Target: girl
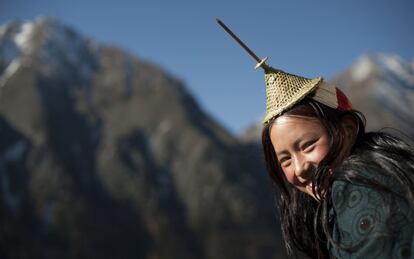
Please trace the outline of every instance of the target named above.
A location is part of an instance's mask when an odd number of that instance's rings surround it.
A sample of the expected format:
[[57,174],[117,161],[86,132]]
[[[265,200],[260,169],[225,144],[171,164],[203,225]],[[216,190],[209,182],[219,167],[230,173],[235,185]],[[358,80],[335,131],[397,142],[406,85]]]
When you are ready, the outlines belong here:
[[352,109],[346,96],[338,89],[326,83],[320,78],[311,80],[268,68],[266,72],[267,92],[267,112],[264,122],[262,141],[268,172],[277,190],[278,205],[280,212],[281,226],[287,250],[290,254],[299,251],[313,258],[413,258],[414,238],[414,157],[413,149],[402,141],[388,134],[379,132],[365,133],[365,119],[361,113]]
[[267,56],[261,60],[222,22],[216,19],[220,26],[227,32],[258,62],[255,68],[262,67],[265,72],[267,103],[262,139],[267,169],[277,191],[278,205],[280,212],[281,226],[287,250],[291,254],[301,252],[313,258],[414,258],[414,150],[401,140],[388,134],[379,132],[365,133],[365,118],[360,112],[353,110],[347,97],[337,88],[327,83],[320,77],[312,80],[283,72],[266,65]]

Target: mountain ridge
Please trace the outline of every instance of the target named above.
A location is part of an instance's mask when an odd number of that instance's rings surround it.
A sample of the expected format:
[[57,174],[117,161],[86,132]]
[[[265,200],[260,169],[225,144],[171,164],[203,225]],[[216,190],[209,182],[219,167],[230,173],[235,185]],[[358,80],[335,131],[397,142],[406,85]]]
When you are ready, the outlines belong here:
[[[114,47],[101,45],[52,19],[38,19],[34,22],[16,23],[0,28],[0,69],[1,73],[0,100],[0,118],[4,123],[0,129],[8,133],[3,139],[15,139],[13,143],[4,142],[0,150],[5,150],[0,169],[3,197],[17,197],[24,202],[15,202],[15,213],[4,199],[0,204],[1,211],[0,224],[11,230],[0,235],[3,257],[82,258],[111,258],[115,257],[136,258],[250,258],[283,256],[280,236],[274,214],[270,182],[267,178],[258,148],[245,145],[209,117],[187,91],[182,82],[158,67]],[[24,152],[10,160],[6,154],[19,154],[19,143],[26,143]]]

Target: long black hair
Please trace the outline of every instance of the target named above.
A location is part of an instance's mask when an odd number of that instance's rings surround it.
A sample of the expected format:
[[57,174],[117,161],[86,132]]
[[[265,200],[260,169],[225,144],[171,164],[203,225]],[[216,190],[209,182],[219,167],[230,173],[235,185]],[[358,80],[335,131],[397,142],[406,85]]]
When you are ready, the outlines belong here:
[[[413,202],[414,192],[413,174],[414,166],[414,153],[412,148],[401,140],[389,134],[381,132],[365,133],[365,117],[357,110],[343,111],[331,108],[316,101],[309,97],[307,97],[280,116],[287,116],[298,115],[318,119],[328,132],[330,148],[328,153],[315,170],[312,181],[313,191],[317,200],[293,187],[287,180],[277,159],[270,137],[270,128],[274,119],[265,124],[262,133],[262,144],[268,173],[276,189],[276,195],[278,203],[282,233],[284,238],[287,251],[291,255],[298,251],[302,252],[312,258],[329,258],[327,242],[333,242],[331,232],[328,214],[331,205],[331,188],[333,181],[340,179],[348,181],[357,181],[370,185],[375,188],[389,191],[386,186],[375,184],[356,173],[358,166],[369,164],[379,166],[398,181],[405,187],[404,193],[409,201]],[[355,143],[352,148],[350,156],[338,162],[338,156],[340,159],[345,144],[346,134],[340,123],[345,116],[349,116],[355,123]],[[334,170],[333,175],[327,172],[333,166],[342,170]]]

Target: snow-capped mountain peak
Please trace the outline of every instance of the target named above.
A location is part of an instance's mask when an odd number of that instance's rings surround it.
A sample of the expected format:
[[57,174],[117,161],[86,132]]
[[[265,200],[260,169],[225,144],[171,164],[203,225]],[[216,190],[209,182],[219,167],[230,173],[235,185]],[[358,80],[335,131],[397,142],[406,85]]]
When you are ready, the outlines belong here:
[[407,85],[414,86],[414,67],[408,62],[404,60],[400,57],[397,55],[386,55],[382,54],[377,56],[377,60],[378,60],[377,64],[383,69],[383,74],[392,74],[398,76],[398,78],[406,83]]
[[0,87],[2,87],[7,81],[19,68],[23,64],[29,65],[26,62],[33,62],[38,64],[37,68],[40,73],[46,76],[54,76],[61,77],[65,74],[67,78],[72,78],[79,79],[84,82],[88,82],[97,63],[96,58],[99,49],[98,44],[67,26],[62,24],[56,19],[48,17],[40,17],[32,21],[12,22],[0,27]]
[[[399,56],[394,54],[377,54],[373,55],[368,55],[360,57],[350,68],[350,73],[351,79],[357,82],[361,82],[371,77],[380,76],[385,80],[400,84],[403,83],[409,86],[414,86],[414,63],[411,63],[403,59]],[[399,82],[394,82],[397,78]]]
[[35,33],[35,29],[36,25],[35,22],[28,21],[20,25],[20,30],[14,37],[14,41],[19,48],[22,52],[26,52],[30,51],[31,43]]
[[368,56],[364,56],[360,58],[359,58],[357,62],[350,68],[351,76],[355,81],[362,81],[369,77],[374,71],[375,69],[375,64],[372,59]]

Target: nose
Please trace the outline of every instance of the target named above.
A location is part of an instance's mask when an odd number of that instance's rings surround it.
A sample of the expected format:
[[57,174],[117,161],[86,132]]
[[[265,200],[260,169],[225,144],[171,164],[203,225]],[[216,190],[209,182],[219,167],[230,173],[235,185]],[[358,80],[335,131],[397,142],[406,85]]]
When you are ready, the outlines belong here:
[[304,157],[300,156],[296,156],[294,159],[294,172],[297,179],[302,183],[303,183],[309,180],[309,173],[311,166],[310,167],[310,162],[305,159]]

